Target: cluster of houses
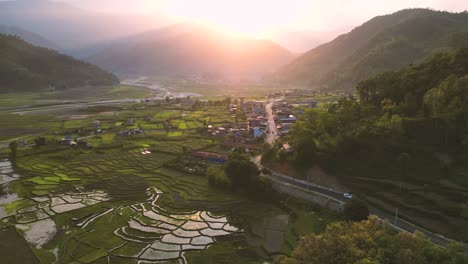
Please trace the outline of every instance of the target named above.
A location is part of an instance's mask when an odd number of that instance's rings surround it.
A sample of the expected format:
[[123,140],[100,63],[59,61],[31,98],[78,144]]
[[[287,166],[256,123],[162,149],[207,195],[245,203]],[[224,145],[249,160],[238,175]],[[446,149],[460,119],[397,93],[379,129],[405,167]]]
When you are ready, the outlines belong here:
[[272,108],[278,136],[282,136],[289,133],[292,126],[297,120],[296,116],[293,114],[292,110],[292,106],[290,103],[283,101],[278,101],[273,104]]
[[65,137],[60,140],[59,141],[58,143],[62,145],[68,145],[71,147],[87,148],[89,149],[93,148],[93,145],[89,142],[85,141],[84,138],[79,139],[77,138],[73,138],[71,134],[67,134]]
[[239,123],[229,124],[225,124],[222,126],[216,127],[212,125],[207,126],[208,130],[208,134],[209,133],[213,136],[225,138],[231,138],[236,139],[241,141],[246,139],[248,136],[248,132],[249,126],[247,122],[237,122]]
[[133,135],[140,134],[144,133],[144,130],[140,128],[135,128],[133,129],[128,129],[120,131],[115,134],[118,136],[128,136]]
[[265,103],[261,101],[249,101],[242,105],[244,112],[246,112],[246,118],[249,125],[251,136],[255,139],[262,137],[267,129],[268,125],[267,115],[266,114]]
[[208,131],[211,135],[223,138],[228,141],[234,141],[239,144],[255,144],[264,135],[268,125],[267,117],[266,116],[265,103],[261,101],[249,101],[244,103],[243,97],[240,100],[240,105],[231,104],[229,107],[229,112],[234,113],[241,111],[246,114],[246,122],[240,122],[232,124],[225,124],[222,126],[216,127],[212,125],[208,125]]

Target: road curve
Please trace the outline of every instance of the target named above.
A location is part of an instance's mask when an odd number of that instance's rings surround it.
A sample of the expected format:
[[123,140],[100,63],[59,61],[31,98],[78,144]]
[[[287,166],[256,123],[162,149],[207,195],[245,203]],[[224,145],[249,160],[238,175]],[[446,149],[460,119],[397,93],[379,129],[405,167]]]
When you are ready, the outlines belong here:
[[[383,211],[374,207],[369,206],[370,213],[389,223],[393,227],[401,231],[406,231],[412,233],[418,231],[423,233],[435,244],[444,247],[451,242],[455,241],[417,226],[407,221],[397,217],[396,220],[394,215]],[[289,176],[267,169],[271,173],[268,175],[263,175],[277,182],[292,185],[305,191],[315,192],[341,202],[346,203],[350,199],[345,198],[341,192],[322,186],[305,181],[299,180]],[[259,163],[260,157],[255,157],[255,163],[261,167],[262,167]],[[468,252],[468,245],[464,244],[465,252]]]

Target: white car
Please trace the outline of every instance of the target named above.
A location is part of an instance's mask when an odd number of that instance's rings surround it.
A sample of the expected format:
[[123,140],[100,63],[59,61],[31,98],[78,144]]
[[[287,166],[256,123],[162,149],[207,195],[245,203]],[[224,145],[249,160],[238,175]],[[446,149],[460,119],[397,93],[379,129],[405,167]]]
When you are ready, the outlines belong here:
[[348,193],[344,193],[344,195],[343,196],[348,199],[352,199],[353,198],[352,194]]

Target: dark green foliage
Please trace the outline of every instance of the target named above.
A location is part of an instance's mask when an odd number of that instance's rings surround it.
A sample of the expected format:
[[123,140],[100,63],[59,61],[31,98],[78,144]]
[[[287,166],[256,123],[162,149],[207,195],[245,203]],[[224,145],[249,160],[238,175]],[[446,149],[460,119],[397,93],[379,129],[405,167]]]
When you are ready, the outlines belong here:
[[410,64],[416,64],[437,52],[451,50],[468,45],[468,13],[455,13],[443,12],[426,9],[406,9],[390,15],[376,17],[356,28],[349,33],[340,36],[331,42],[320,46],[306,53],[279,72],[279,78],[286,81],[317,86],[330,89],[352,89],[356,83],[383,72],[391,70],[396,70]]
[[239,149],[231,154],[228,162],[223,168],[219,167],[213,167],[208,169],[208,181],[211,186],[225,190],[241,192],[253,198],[271,202],[279,195],[272,189],[272,183],[268,178],[260,177],[260,172],[255,164],[250,159],[250,157],[243,153]]
[[10,159],[13,165],[16,164],[17,150],[18,146],[17,141],[13,141],[9,143],[10,153]]
[[248,156],[241,154],[233,153],[229,158],[229,160],[225,167],[225,174],[230,180],[232,182],[233,188],[237,189],[238,188],[242,188],[246,189],[259,177],[259,172],[256,165],[250,160]]
[[[361,102],[371,104],[378,108],[382,108],[382,101],[387,98],[387,104],[393,104],[393,111],[405,115],[413,115],[424,112],[424,98],[430,89],[437,88],[428,94],[426,100],[428,105],[433,110],[439,111],[442,109],[437,109],[436,101],[441,100],[439,104],[444,105],[448,105],[451,98],[438,98],[437,95],[452,96],[458,96],[463,95],[466,88],[467,81],[457,80],[468,74],[468,46],[458,50],[453,53],[444,53],[438,54],[429,60],[419,65],[407,67],[395,72],[386,72],[358,84],[357,88]],[[449,92],[450,88],[457,91]],[[441,94],[440,91],[448,91]],[[440,85],[443,87],[436,88]]]
[[0,92],[12,92],[35,91],[51,87],[58,89],[63,89],[87,85],[111,85],[117,83],[118,79],[112,74],[106,72],[93,65],[78,61],[70,57],[48,49],[34,46],[22,40],[15,36],[0,35]]
[[208,169],[208,174],[207,172],[209,185],[218,188],[225,190],[231,190],[232,188],[232,184],[229,178],[228,179],[221,168],[213,167],[212,167]]
[[362,82],[358,86],[360,100],[345,98],[329,106],[327,110],[309,110],[296,124],[292,131],[290,140],[296,149],[296,164],[302,163],[300,148],[306,142],[314,142],[315,150],[309,161],[316,163],[340,178],[341,182],[349,186],[354,191],[364,194],[369,202],[383,210],[391,211],[398,206],[405,215],[401,216],[419,225],[459,240],[466,241],[466,232],[460,232],[460,228],[466,224],[466,218],[462,217],[465,206],[461,197],[465,196],[464,191],[451,186],[467,186],[466,177],[467,170],[466,163],[468,140],[468,46],[448,54],[440,54],[420,65],[407,67],[395,72],[388,72]]
[[36,256],[34,254],[30,247],[27,243],[16,230],[13,226],[8,228],[2,228],[0,231],[0,253],[2,256],[2,263],[32,263],[30,264],[40,263]]
[[372,219],[360,222],[339,222],[330,224],[324,233],[319,235],[314,234],[304,237],[294,250],[291,257],[280,257],[276,263],[285,264],[341,264],[345,263],[364,264],[407,264],[456,264],[467,263],[468,257],[463,251],[463,246],[459,244],[451,244],[446,248],[440,248],[433,244],[425,237],[421,233],[411,234],[404,232],[397,233],[386,224],[375,218],[370,218]]
[[47,140],[43,137],[38,137],[34,139],[36,149],[37,148],[40,148],[38,147],[43,146],[47,144]]
[[365,220],[367,219],[369,215],[369,211],[367,203],[360,199],[354,198],[353,198],[346,203],[343,209],[343,213],[346,220],[355,221],[360,221]]

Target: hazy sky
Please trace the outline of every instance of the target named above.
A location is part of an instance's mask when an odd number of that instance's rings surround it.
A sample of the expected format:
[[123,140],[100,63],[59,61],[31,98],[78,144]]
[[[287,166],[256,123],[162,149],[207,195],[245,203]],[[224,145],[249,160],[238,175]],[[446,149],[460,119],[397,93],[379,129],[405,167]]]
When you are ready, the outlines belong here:
[[262,34],[280,27],[285,29],[325,31],[356,26],[375,16],[391,13],[401,9],[413,7],[427,7],[440,10],[456,11],[458,12],[468,10],[468,0],[57,0],[71,3],[82,8],[110,12],[136,12],[143,13],[162,12],[186,19],[200,19],[236,30],[257,34]]
[[[419,7],[460,12],[468,9],[468,0],[53,0],[69,3],[80,8],[104,12],[113,12],[124,13],[133,12],[151,14],[167,14],[181,19],[202,20],[209,23],[258,36],[266,36],[277,29],[296,30],[330,31],[341,29],[349,29],[359,25],[375,16],[388,14],[404,8]],[[20,0],[24,1],[39,1],[37,0]]]

